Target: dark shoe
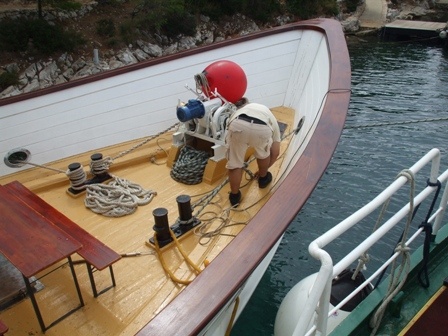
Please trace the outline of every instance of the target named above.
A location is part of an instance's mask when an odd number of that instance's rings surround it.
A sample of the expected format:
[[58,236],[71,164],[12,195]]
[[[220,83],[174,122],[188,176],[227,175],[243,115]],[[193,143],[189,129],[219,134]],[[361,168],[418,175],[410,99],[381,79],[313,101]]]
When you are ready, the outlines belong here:
[[237,194],[229,193],[229,200],[232,206],[236,206],[240,203],[241,199],[241,193],[239,190]]
[[267,172],[266,176],[262,177],[259,177],[258,180],[259,188],[263,188],[267,187],[272,180],[272,174],[269,172]]

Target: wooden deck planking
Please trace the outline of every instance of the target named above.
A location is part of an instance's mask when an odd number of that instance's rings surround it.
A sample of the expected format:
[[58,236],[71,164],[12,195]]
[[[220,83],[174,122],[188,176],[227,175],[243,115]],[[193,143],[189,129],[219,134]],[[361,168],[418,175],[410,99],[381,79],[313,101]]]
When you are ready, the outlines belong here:
[[[151,143],[115,163],[110,170],[111,174],[137,183],[146,189],[156,190],[158,194],[149,205],[140,206],[134,214],[117,219],[105,217],[94,213],[84,206],[85,195],[74,197],[67,195],[68,181],[64,175],[51,173],[46,178],[38,180],[35,176],[36,170],[30,170],[31,177],[23,179],[29,181],[29,187],[48,203],[57,208],[91,234],[119,253],[143,252],[141,256],[123,258],[113,265],[117,286],[96,300],[90,294],[90,289],[88,275],[84,267],[77,266],[76,270],[81,288],[83,292],[87,310],[106,316],[109,322],[105,322],[106,318],[95,317],[95,324],[91,324],[86,316],[77,313],[47,331],[49,335],[72,330],[74,335],[91,334],[134,334],[153,316],[172,300],[184,288],[168,278],[153,248],[149,247],[146,243],[153,233],[153,208],[164,207],[168,209],[170,225],[174,223],[178,216],[176,197],[181,194],[192,195],[192,204],[197,200],[195,196],[211,190],[222,182],[220,180],[212,184],[188,185],[173,182],[165,162],[165,152],[158,153],[157,164],[151,163],[149,158],[159,149],[158,145]],[[238,225],[227,228],[223,232],[230,236],[216,236],[205,246],[198,244],[199,238],[191,233],[180,240],[182,247],[193,261],[203,270],[206,262],[211,262],[230,241],[243,229],[245,225]],[[256,181],[252,181],[242,189],[243,195],[242,210],[261,198],[261,203],[247,210],[230,212],[231,222],[245,222],[268,200],[269,188],[259,189]],[[195,276],[176,248],[169,247],[163,250],[164,259],[169,261],[170,267],[180,279],[193,279]],[[40,294],[41,300],[67,290],[58,283],[58,279],[51,274],[45,277],[46,291]],[[215,212],[218,217],[223,210],[229,206],[228,195],[229,188],[226,184],[217,197],[219,205],[209,205],[206,211]],[[293,110],[281,107],[273,109],[279,121],[289,125],[285,133],[289,133],[291,129]],[[1,317],[13,330],[18,330],[8,315],[23,310],[28,301],[24,301],[2,313]],[[109,274],[95,273],[95,278],[98,288],[102,288],[110,283]],[[50,315],[60,308],[65,306],[63,302],[55,302],[42,309],[43,313]],[[98,150],[105,155],[116,156],[119,152],[132,146],[128,143],[126,147]],[[23,326],[25,331],[35,329],[35,323],[31,314]],[[270,169],[276,179],[283,157]],[[165,151],[169,151],[171,144],[169,135],[167,141],[159,141]],[[71,160],[56,163],[59,170],[67,166]],[[88,170],[88,159],[92,153],[85,153],[84,169]],[[249,167],[252,172],[256,172],[256,163],[254,160]],[[281,153],[287,148],[287,142],[282,142]],[[218,223],[208,229],[217,228]],[[67,300],[71,299],[72,295],[67,295]],[[243,179],[242,186],[248,182]]]

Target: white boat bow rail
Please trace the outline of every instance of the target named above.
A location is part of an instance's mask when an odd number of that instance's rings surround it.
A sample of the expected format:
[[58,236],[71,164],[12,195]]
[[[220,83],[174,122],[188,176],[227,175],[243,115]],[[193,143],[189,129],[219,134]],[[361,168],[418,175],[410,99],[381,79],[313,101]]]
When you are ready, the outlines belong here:
[[[438,182],[446,185],[439,206],[429,218],[427,223],[432,223],[432,233],[434,238],[439,230],[441,221],[445,213],[448,197],[448,190],[446,183],[448,176],[448,169],[438,176],[440,164],[440,149],[432,149],[408,170],[413,176],[426,166],[431,165],[431,171],[428,185],[419,194],[414,197],[414,208],[410,202],[405,205],[365,239],[355,248],[337,263],[333,266],[333,260],[329,253],[324,250],[325,246],[332,242],[380,207],[410,181],[407,176],[400,176],[382,192],[370,202],[334,227],[313,241],[309,246],[309,252],[313,257],[321,262],[321,266],[314,284],[309,294],[305,307],[316,307],[312,309],[305,309],[301,315],[292,335],[327,335],[327,319],[364,288],[370,285],[372,280],[384,271],[402,252],[397,251],[354,291],[336,306],[330,310],[330,299],[332,280],[352,264],[358,260],[360,256],[376,243],[423,201],[436,192]],[[419,227],[403,245],[407,247],[425,228]],[[314,325],[310,329],[310,322],[316,312],[317,314]]]

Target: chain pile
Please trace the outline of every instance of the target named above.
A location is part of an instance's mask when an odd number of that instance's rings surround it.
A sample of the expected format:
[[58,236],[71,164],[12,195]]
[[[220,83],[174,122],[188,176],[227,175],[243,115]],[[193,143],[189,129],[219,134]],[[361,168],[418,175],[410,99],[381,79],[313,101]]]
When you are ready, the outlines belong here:
[[170,174],[175,181],[190,185],[202,183],[203,174],[209,157],[207,153],[193,148],[189,146],[184,146],[181,150],[178,160],[175,162]]

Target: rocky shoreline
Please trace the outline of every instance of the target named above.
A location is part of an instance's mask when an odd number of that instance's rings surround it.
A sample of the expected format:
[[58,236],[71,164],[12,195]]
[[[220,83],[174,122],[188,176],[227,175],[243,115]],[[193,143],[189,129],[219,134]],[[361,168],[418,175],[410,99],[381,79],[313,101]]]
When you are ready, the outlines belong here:
[[[234,15],[227,24],[218,27],[206,17],[202,17],[202,23],[197,29],[196,36],[183,36],[173,43],[164,47],[160,44],[151,43],[140,40],[134,45],[130,45],[126,48],[100,57],[97,50],[93,49],[91,58],[84,57],[74,60],[72,55],[64,53],[57,59],[40,60],[30,64],[25,70],[21,70],[18,63],[11,63],[0,67],[0,71],[14,72],[19,73],[19,85],[9,87],[0,93],[0,99],[18,95],[110,70],[158,57],[197,47],[199,45],[210,44],[222,40],[236,30],[240,36],[267,28],[258,26],[255,22],[241,15]],[[425,1],[418,6],[395,9],[389,6],[388,19],[402,18],[425,15],[432,10]],[[360,32],[359,19],[364,7],[360,5],[356,12],[345,15],[341,15],[337,19],[341,22],[344,32],[354,34]],[[49,12],[46,20],[73,18],[79,15],[84,15],[94,8],[97,3],[93,2],[85,5],[81,10],[74,12]],[[30,15],[30,11],[13,11],[9,13],[1,13],[0,18],[13,16],[18,19]],[[275,25],[283,25],[291,22],[291,18],[285,16],[276,18]]]

